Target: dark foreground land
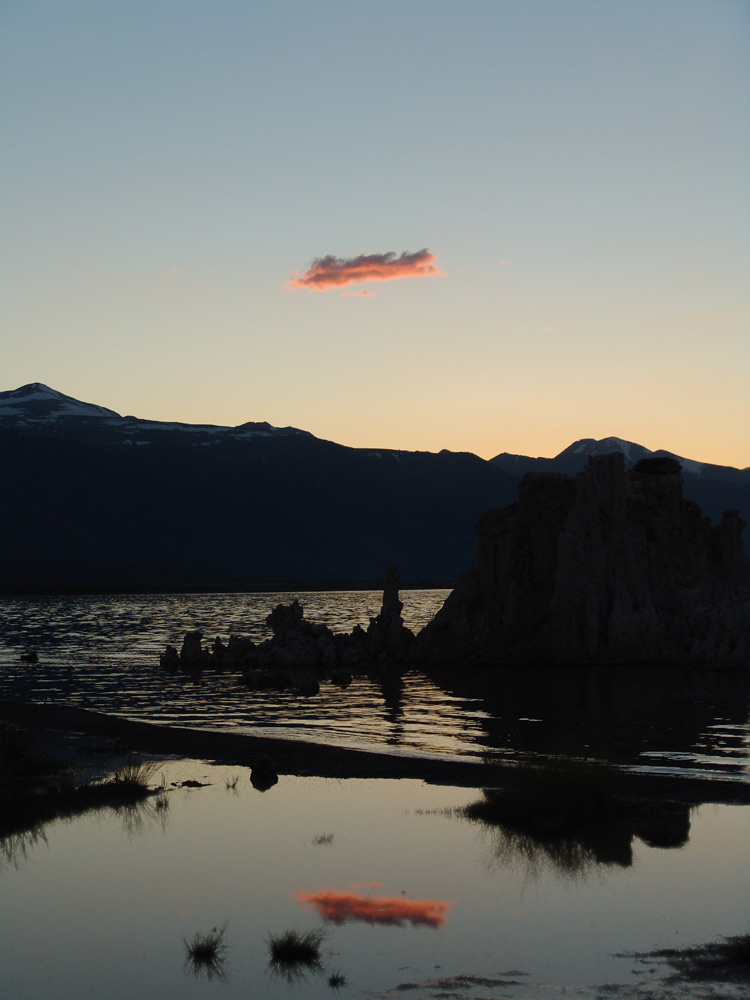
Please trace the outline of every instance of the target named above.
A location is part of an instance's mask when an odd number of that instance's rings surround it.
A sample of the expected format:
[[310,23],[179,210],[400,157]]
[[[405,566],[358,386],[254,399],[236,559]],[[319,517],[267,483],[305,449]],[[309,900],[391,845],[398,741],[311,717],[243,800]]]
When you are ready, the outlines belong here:
[[[145,756],[166,756],[198,759],[220,764],[252,767],[269,757],[279,775],[311,776],[330,778],[410,778],[432,783],[480,789],[496,783],[501,770],[476,760],[459,761],[407,756],[375,751],[366,751],[273,737],[202,731],[135,721],[73,707],[0,701],[0,718],[25,728],[33,741],[52,760],[71,765],[91,765],[93,757],[136,753]],[[622,796],[678,802],[688,805],[707,803],[750,804],[750,784],[728,779],[707,779],[617,770],[615,776]]]

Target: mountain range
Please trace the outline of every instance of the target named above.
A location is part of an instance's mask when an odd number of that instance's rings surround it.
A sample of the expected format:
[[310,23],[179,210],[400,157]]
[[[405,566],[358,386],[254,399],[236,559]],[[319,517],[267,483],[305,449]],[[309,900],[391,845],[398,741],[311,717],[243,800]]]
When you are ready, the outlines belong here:
[[671,455],[682,464],[685,494],[716,522],[724,509],[735,508],[750,521],[750,470],[704,464],[616,438],[579,440],[552,459],[500,454],[488,461],[469,453],[357,449],[322,440],[303,430],[251,422],[232,427],[148,421],[75,399],[37,382],[0,393],[0,591],[170,590],[379,584],[389,560],[396,560],[404,582],[448,585],[474,561],[474,525],[483,511],[513,502],[518,480],[528,471],[579,472],[590,455],[622,450],[629,465],[644,457]]

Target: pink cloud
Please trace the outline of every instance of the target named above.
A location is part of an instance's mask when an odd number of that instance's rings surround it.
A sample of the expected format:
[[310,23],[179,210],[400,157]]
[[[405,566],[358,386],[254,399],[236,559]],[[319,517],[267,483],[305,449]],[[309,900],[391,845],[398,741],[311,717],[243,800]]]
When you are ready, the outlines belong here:
[[293,290],[304,288],[311,290],[323,290],[366,281],[386,281],[409,277],[445,276],[435,263],[435,256],[427,247],[414,253],[404,252],[399,256],[394,252],[367,255],[362,254],[354,258],[343,259],[329,255],[315,259],[305,273],[294,272],[284,290]]
[[505,267],[510,266],[510,262],[505,260],[501,260],[499,263],[500,268],[501,267]]
[[342,297],[373,297],[377,294],[375,292],[367,290],[362,290],[358,291],[344,291],[341,293]]
[[310,893],[302,891],[293,894],[301,904],[313,907],[324,920],[340,924],[349,921],[359,921],[368,923],[401,926],[408,922],[414,926],[423,925],[437,928],[445,923],[447,914],[452,906],[453,902],[430,900],[410,900],[405,898],[368,896],[331,889]]

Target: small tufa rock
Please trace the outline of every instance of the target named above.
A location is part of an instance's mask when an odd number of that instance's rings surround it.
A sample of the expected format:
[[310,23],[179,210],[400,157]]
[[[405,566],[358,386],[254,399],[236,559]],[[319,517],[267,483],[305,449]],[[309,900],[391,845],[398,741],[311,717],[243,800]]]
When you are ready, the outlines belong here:
[[180,665],[180,658],[177,649],[171,645],[167,645],[165,652],[160,655],[160,667],[170,674],[175,674],[179,671]]
[[203,632],[200,630],[196,630],[185,633],[180,654],[180,664],[183,669],[199,669],[207,665],[209,658],[208,652],[204,650],[201,644],[203,637]]

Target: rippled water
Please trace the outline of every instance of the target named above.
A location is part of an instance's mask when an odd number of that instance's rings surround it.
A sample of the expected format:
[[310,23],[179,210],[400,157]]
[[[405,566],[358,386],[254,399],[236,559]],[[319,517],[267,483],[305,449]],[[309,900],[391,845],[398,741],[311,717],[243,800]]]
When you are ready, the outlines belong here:
[[[452,697],[419,674],[409,674],[392,689],[366,677],[358,677],[346,690],[326,683],[312,700],[292,692],[251,692],[232,674],[206,671],[199,680],[163,672],[158,667],[159,655],[168,643],[179,647],[185,631],[202,628],[208,643],[214,636],[244,635],[258,642],[272,634],[264,619],[277,604],[299,599],[309,620],[327,625],[336,632],[349,632],[358,624],[364,626],[379,612],[383,594],[374,590],[329,593],[73,596],[6,600],[0,627],[0,665],[3,693],[19,693],[37,700],[70,704],[134,718],[182,726],[276,734],[296,738],[324,739],[352,747],[405,748],[414,753],[480,753],[482,728],[473,722],[474,714],[482,715],[470,699]],[[417,632],[445,601],[445,590],[419,590],[402,592],[404,624]],[[39,662],[31,667],[20,664],[20,653],[32,649],[38,653]]]
[[[473,673],[459,663],[442,685],[414,670],[387,684],[376,678],[358,677],[345,689],[323,683],[319,695],[309,699],[292,692],[250,692],[233,674],[205,671],[200,680],[162,672],[157,661],[166,644],[180,645],[185,631],[201,628],[207,640],[237,634],[259,640],[270,634],[264,620],[274,606],[298,598],[308,619],[344,633],[378,613],[382,594],[378,591],[172,595],[65,596],[5,599],[0,617],[0,694],[74,705],[158,723],[308,739],[409,754],[460,755],[579,752],[649,769],[696,771],[750,780],[749,681],[722,674],[647,669],[503,671],[490,686],[476,684]],[[402,591],[405,624],[417,632],[443,604],[447,590]],[[34,666],[21,663],[20,655],[34,649],[40,659]]]

